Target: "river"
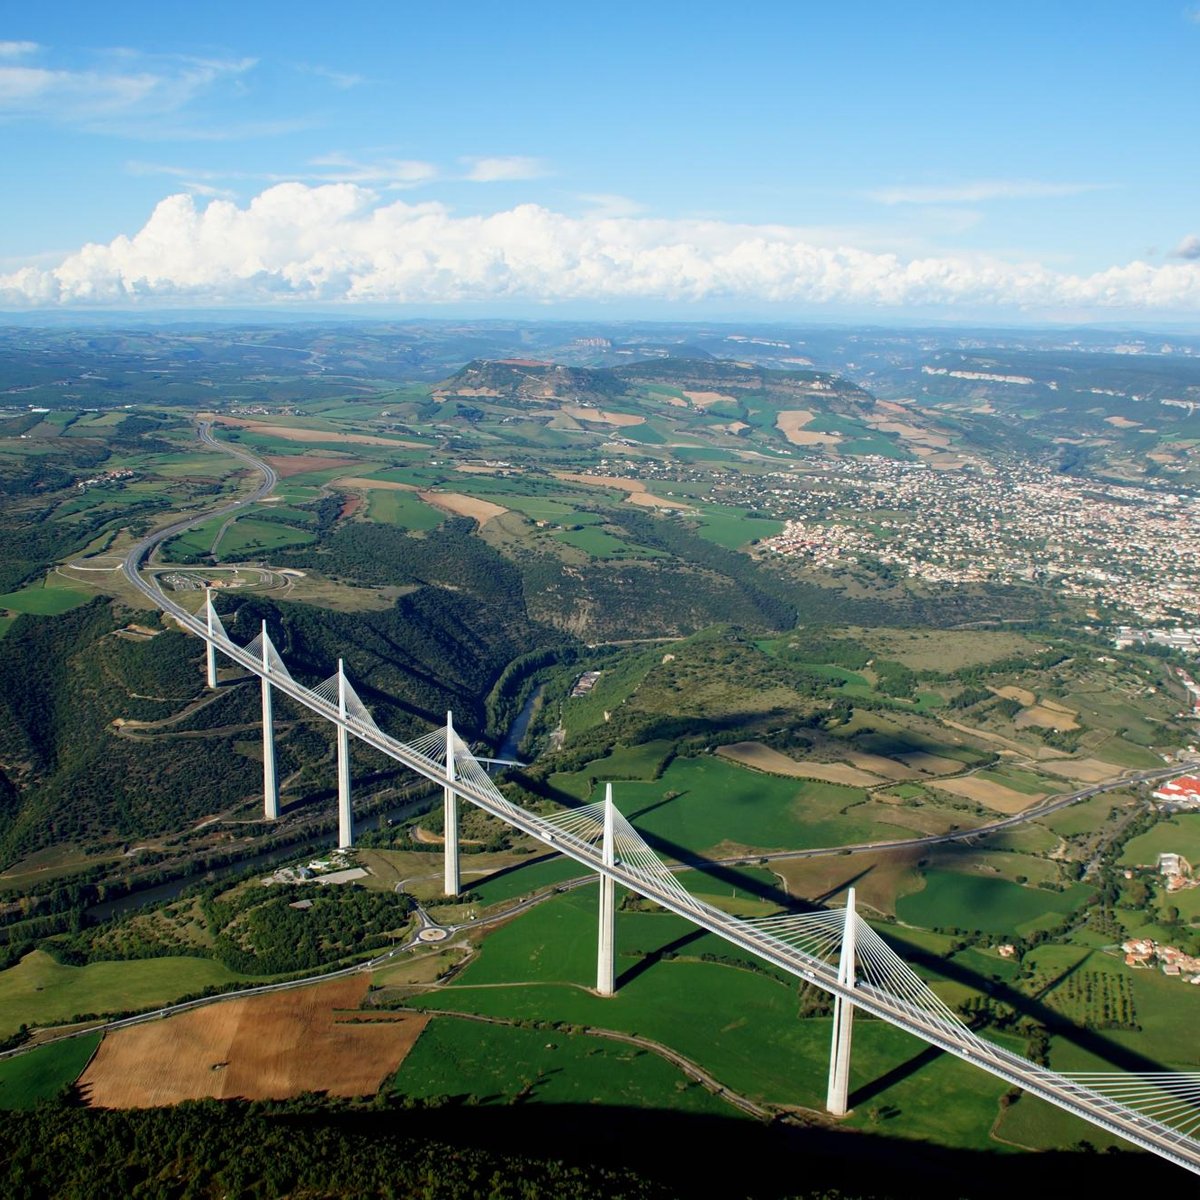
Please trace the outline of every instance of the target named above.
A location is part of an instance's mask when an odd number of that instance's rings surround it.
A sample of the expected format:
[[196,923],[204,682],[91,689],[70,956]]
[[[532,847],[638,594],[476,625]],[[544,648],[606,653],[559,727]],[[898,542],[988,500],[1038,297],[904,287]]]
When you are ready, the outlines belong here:
[[527,732],[533,716],[544,691],[544,685],[539,685],[532,692],[508,731],[507,735],[497,754],[498,759],[517,760],[520,745]]

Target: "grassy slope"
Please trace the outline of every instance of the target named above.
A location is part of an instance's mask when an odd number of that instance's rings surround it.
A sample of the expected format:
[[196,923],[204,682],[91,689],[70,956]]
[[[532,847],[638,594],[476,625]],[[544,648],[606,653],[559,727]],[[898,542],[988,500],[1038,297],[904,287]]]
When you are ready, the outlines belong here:
[[42,951],[34,951],[0,974],[0,1037],[12,1033],[22,1024],[52,1025],[86,1013],[104,1014],[145,1008],[165,1003],[210,986],[233,982],[241,978],[216,961],[196,958],[168,957],[136,961],[99,962],[82,967],[62,966]]
[[100,1042],[102,1034],[96,1033],[58,1042],[0,1062],[0,1109],[17,1109],[30,1108],[40,1101],[51,1099],[80,1075]]
[[617,1105],[729,1116],[736,1112],[672,1065],[648,1051],[598,1037],[543,1030],[499,1026],[445,1017],[432,1020],[394,1078],[393,1088],[409,1096],[474,1095],[483,1103],[513,1103],[519,1096],[522,1103]]

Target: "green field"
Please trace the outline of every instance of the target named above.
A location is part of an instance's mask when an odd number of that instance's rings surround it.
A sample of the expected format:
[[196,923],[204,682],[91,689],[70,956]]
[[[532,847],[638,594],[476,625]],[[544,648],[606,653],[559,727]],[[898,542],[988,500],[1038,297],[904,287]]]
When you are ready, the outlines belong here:
[[[649,782],[621,782],[613,790],[619,808],[643,834],[666,843],[665,852],[672,853],[678,848],[705,852],[725,842],[758,849],[785,849],[838,844],[870,838],[876,823],[843,814],[843,810],[864,800],[861,790],[840,785],[773,776],[743,768],[715,755],[674,759],[659,779]],[[580,797],[588,778],[605,779],[603,758],[570,776],[552,775],[551,783]]]
[[593,558],[654,557],[658,552],[625,541],[601,529],[586,526],[580,529],[572,529],[555,534],[555,539],[564,544],[583,551]]
[[0,1062],[0,1109],[19,1109],[30,1108],[40,1101],[52,1099],[65,1087],[74,1082],[82,1072],[101,1041],[101,1034],[96,1033],[73,1038],[42,1047]]
[[481,879],[472,876],[470,857],[463,857],[462,876],[464,889],[477,894],[482,905],[489,906],[532,893],[586,873],[585,869],[573,860],[558,853],[550,857],[538,856],[528,862]]
[[[1102,794],[1072,804],[1068,807],[1039,819],[1039,824],[1059,835],[1067,837],[1099,831],[1114,812],[1122,807],[1128,800],[1109,794]],[[1055,786],[1059,790],[1072,786],[1064,781],[1058,781]]]
[[736,549],[752,541],[772,537],[783,530],[784,523],[778,520],[751,516],[738,509],[715,505],[700,505],[702,515],[699,520],[699,533],[705,538],[729,549]]
[[248,553],[268,552],[286,547],[310,544],[316,540],[314,533],[285,525],[245,517],[238,520],[226,530],[217,547],[217,552],[222,559],[236,559]]
[[737,1111],[651,1051],[601,1037],[499,1025],[442,1016],[431,1021],[393,1079],[392,1087],[403,1094],[424,1098],[441,1095],[472,1096],[482,1104],[534,1103],[615,1105],[730,1116]]
[[1179,853],[1194,864],[1200,864],[1200,814],[1178,814],[1166,820],[1159,821],[1148,832],[1129,840],[1119,861],[1120,865],[1131,866],[1143,865],[1155,867],[1159,853]]
[[976,778],[992,782],[1027,795],[1046,794],[1064,790],[1064,785],[1054,783],[1033,773],[1006,766],[999,770],[980,770],[975,773]]
[[28,613],[47,616],[59,615],[85,603],[94,597],[95,593],[85,588],[73,586],[61,576],[51,573],[41,581],[16,591],[0,595],[0,610],[6,609],[14,613]]
[[1019,885],[1002,879],[933,868],[925,872],[925,889],[897,899],[897,916],[908,924],[931,928],[955,928],[1016,935],[1026,926],[1062,916],[1077,909],[1091,893],[1091,889],[1079,883],[1062,892]]
[[17,965],[0,972],[0,1037],[14,1033],[22,1024],[49,1025],[65,1022],[84,1014],[100,1015],[146,1009],[213,986],[236,982],[241,978],[214,960],[186,957],[169,957],[132,961],[97,962],[83,967],[63,966],[39,949],[25,956]]
[[164,558],[169,561],[180,556],[204,555],[210,552],[214,538],[225,522],[226,517],[212,517],[183,532],[178,536],[169,540],[164,546]]
[[[723,1085],[761,1102],[823,1107],[830,1027],[828,1018],[798,1019],[794,986],[735,965],[694,960],[702,952],[740,958],[726,943],[669,914],[621,913],[617,916],[618,995],[606,1000],[588,991],[595,974],[595,887],[551,899],[489,935],[476,962],[452,985],[425,998],[430,1007],[526,1020],[562,1021],[638,1033],[672,1047],[712,1072]],[[963,1146],[986,1146],[1003,1085],[948,1057],[926,1053],[921,1043],[881,1022],[863,1020],[856,1026],[852,1081],[853,1125],[869,1128],[887,1114],[888,1132]],[[635,971],[644,954],[677,953],[678,957]],[[908,1062],[913,1073],[897,1072],[900,1078],[874,1092],[874,1083]],[[542,1032],[544,1040],[557,1040],[560,1035]]]
[[374,521],[395,525],[412,530],[429,530],[443,523],[446,518],[444,514],[421,501],[414,493],[382,489],[373,489],[369,492],[368,517]]

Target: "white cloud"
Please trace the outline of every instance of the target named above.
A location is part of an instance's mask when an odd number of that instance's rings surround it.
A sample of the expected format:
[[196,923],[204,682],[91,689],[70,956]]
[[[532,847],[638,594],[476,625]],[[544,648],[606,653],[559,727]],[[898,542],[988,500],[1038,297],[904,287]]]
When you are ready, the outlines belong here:
[[[0,117],[37,118],[98,129],[115,120],[146,119],[159,122],[164,115],[177,112],[222,81],[239,78],[255,66],[256,59],[212,60],[189,58],[149,58],[130,52],[112,52],[100,66],[83,69],[0,64]],[[0,60],[16,57],[16,53],[0,55]],[[30,43],[3,43],[9,46],[34,45]]]
[[464,179],[473,182],[517,181],[541,178],[548,173],[543,163],[537,158],[521,156],[496,156],[492,157],[468,158],[460,160],[469,167]]
[[844,245],[815,243],[802,230],[714,221],[566,215],[530,203],[486,215],[457,216],[438,203],[383,202],[379,194],[349,182],[313,186],[293,181],[268,188],[243,207],[222,199],[203,205],[183,193],[161,201],[141,231],[104,245],[89,244],[52,267],[30,264],[0,276],[0,305],[299,301],[437,304],[464,302],[653,301],[716,301],[743,305],[814,306],[1050,311],[1121,310],[1200,312],[1200,265],[1182,262],[1153,266],[1137,261],[1089,275],[1063,274],[1039,264],[959,257],[903,257]]
[[590,217],[631,217],[639,215],[645,211],[645,206],[640,203],[622,195],[607,193],[580,193],[577,198],[587,204]]
[[1195,260],[1200,259],[1200,236],[1194,235],[1185,236],[1173,252],[1173,256],[1188,260]]
[[38,43],[30,41],[0,41],[0,59],[7,59],[23,57],[37,52],[40,48]]
[[981,180],[952,185],[901,185],[875,189],[867,193],[869,198],[884,204],[944,204],[975,203],[997,199],[1021,199],[1067,197],[1107,189],[1112,185],[1091,183],[1056,183],[1027,180]]
[[310,165],[324,169],[309,178],[321,181],[373,184],[385,184],[392,187],[410,187],[436,180],[440,173],[434,164],[418,160],[386,159],[365,162],[343,154],[330,154],[309,160]]
[[326,80],[339,89],[348,90],[361,85],[366,82],[366,78],[360,74],[348,72],[341,72],[324,66],[301,64],[296,69],[305,73],[317,76]]

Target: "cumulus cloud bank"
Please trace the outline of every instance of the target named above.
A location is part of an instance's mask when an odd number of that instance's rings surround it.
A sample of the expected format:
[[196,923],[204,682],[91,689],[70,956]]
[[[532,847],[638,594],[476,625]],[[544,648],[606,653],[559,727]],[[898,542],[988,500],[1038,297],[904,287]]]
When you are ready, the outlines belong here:
[[437,203],[382,202],[378,194],[351,182],[314,186],[291,182],[268,188],[243,207],[224,199],[203,204],[183,193],[161,201],[141,231],[104,245],[88,244],[53,268],[29,266],[0,277],[0,302],[8,306],[193,302],[228,303],[287,301],[427,304],[520,301],[708,301],[766,304],[902,307],[931,306],[1038,310],[1135,309],[1200,311],[1200,265],[1184,261],[1155,266],[1138,261],[1090,275],[1066,274],[1035,265],[952,257],[903,258],[844,246],[817,246],[792,227],[596,215],[571,217],[531,203],[487,215],[459,216]]

